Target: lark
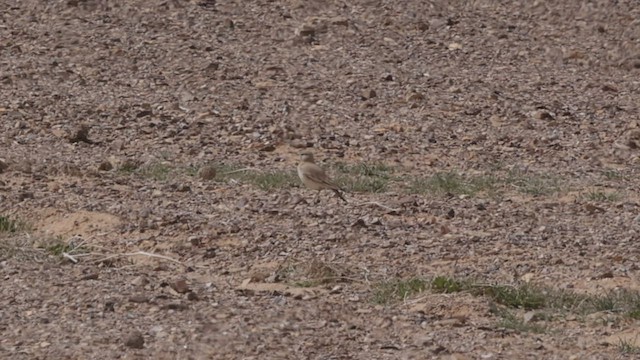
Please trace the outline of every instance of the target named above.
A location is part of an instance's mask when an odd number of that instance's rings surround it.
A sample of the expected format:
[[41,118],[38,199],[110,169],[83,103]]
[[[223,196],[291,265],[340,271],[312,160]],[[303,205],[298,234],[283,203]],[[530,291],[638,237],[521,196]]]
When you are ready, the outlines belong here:
[[342,200],[346,203],[347,202],[342,193],[343,190],[328,177],[322,168],[315,164],[313,154],[309,153],[303,153],[301,156],[301,161],[297,167],[297,171],[300,178],[304,185],[313,190],[318,190],[314,199],[314,203],[318,201],[318,197],[321,191],[325,189],[331,190]]

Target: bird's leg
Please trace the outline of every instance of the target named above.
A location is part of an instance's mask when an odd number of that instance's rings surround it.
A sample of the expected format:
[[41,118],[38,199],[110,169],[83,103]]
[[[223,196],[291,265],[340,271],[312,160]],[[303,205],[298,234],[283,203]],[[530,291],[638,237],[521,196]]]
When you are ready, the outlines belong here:
[[319,201],[319,197],[321,190],[317,190],[319,191],[317,192],[315,197],[314,198],[314,204],[317,204]]
[[340,198],[343,202],[348,203],[348,202],[344,197],[342,193],[338,190],[334,190],[336,189],[333,190],[336,196]]

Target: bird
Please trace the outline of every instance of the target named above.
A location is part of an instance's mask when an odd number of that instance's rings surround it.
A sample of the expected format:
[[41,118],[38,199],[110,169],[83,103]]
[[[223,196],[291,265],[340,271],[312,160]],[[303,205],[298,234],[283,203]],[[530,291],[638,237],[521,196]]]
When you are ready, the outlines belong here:
[[346,203],[349,203],[342,194],[343,190],[328,177],[323,169],[314,162],[314,158],[312,153],[305,152],[301,154],[301,161],[297,167],[297,173],[303,184],[309,188],[318,191],[313,201],[317,203],[320,192],[324,189],[332,190],[338,197]]

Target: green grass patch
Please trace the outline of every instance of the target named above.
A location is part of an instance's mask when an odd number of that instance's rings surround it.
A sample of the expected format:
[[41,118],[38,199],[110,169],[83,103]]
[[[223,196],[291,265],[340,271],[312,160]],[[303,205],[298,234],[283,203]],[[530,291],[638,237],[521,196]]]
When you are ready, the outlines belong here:
[[337,282],[343,280],[343,270],[336,266],[319,260],[313,260],[301,262],[285,262],[276,272],[276,280],[298,287],[313,287]]
[[622,194],[618,192],[611,192],[597,191],[593,190],[595,191],[590,191],[584,194],[585,199],[590,201],[599,202],[614,202],[618,201],[622,199]]
[[125,173],[133,173],[138,169],[140,165],[139,162],[131,160],[126,160],[128,161],[124,161],[118,168],[118,171]]
[[618,345],[619,350],[621,353],[629,355],[640,354],[640,346],[635,345],[635,342],[634,342],[627,340],[620,339],[620,341]]
[[249,182],[261,189],[267,191],[275,189],[290,188],[296,185],[300,181],[296,174],[287,172],[280,172],[272,171],[274,172],[269,172],[250,174],[246,174],[249,175],[245,177]]
[[534,196],[541,196],[557,194],[562,190],[560,179],[555,176],[543,174],[536,174],[518,170],[510,170],[508,173],[504,181],[507,184],[514,186],[519,192]]
[[0,216],[0,233],[14,233],[19,230],[19,225],[17,221],[10,218],[6,216]]
[[541,289],[531,286],[525,284],[520,286],[507,286],[503,285],[481,286],[471,291],[476,294],[480,294],[489,297],[497,303],[513,308],[519,308],[527,310],[535,309],[539,309],[545,306],[546,296],[545,292]]
[[612,169],[609,169],[604,171],[603,170],[602,174],[605,178],[605,179],[614,181],[621,180],[625,179],[625,177],[620,171]]
[[534,314],[534,317],[528,321],[520,317],[513,312],[507,309],[498,307],[493,304],[490,307],[490,312],[500,318],[497,325],[497,327],[514,330],[519,332],[534,333],[544,333],[547,331],[547,327],[536,323],[536,321],[545,318],[546,314]]
[[[561,290],[529,284],[506,285],[481,283],[473,279],[460,279],[444,276],[438,276],[429,281],[417,278],[412,278],[405,280],[389,280],[373,285],[371,299],[375,304],[391,305],[426,291],[449,294],[463,292],[473,295],[490,299],[490,311],[499,318],[497,326],[522,332],[543,333],[549,330],[548,325],[556,318],[562,318],[568,314],[585,315],[600,313],[606,313],[617,318],[640,319],[640,292],[625,290],[612,291],[595,295],[578,293],[568,290]],[[520,315],[522,311],[526,311],[526,315]],[[544,321],[544,325],[539,324]]]
[[443,276],[438,276],[431,281],[431,291],[438,293],[453,293],[463,291],[468,289],[468,283],[465,281],[455,279]]
[[39,240],[36,244],[36,248],[43,250],[49,255],[57,257],[61,257],[65,253],[72,255],[73,254],[80,254],[88,252],[88,250],[80,244],[76,244],[73,240],[67,241],[66,242],[62,236],[57,236],[53,237],[45,238]]
[[[262,171],[258,169],[241,167],[236,165],[222,164],[213,164],[216,174],[214,180],[220,182],[237,182],[249,184],[263,190],[267,191],[275,189],[290,188],[297,186],[300,181],[295,171]],[[185,168],[185,173],[190,176],[197,176],[198,172],[200,168],[193,166]]]
[[392,179],[392,168],[383,164],[376,163],[370,164],[360,163],[362,164],[349,165],[342,163],[338,163],[333,166],[337,173],[336,183],[348,192],[365,193],[382,193],[386,191]]
[[172,172],[172,168],[166,163],[156,162],[158,163],[151,163],[143,166],[138,169],[138,172],[142,177],[152,179],[158,181],[166,181],[169,177]]
[[454,172],[445,172],[443,173],[437,173],[428,178],[416,178],[411,181],[408,186],[408,192],[414,194],[428,194],[451,195],[475,195],[481,192],[491,194],[496,190],[497,180],[494,176],[480,176],[464,177]]
[[382,282],[378,284],[374,287],[374,292],[372,301],[377,304],[385,305],[400,301],[403,301],[410,297],[423,292],[428,288],[428,282],[422,279],[415,278],[404,280],[394,280]]

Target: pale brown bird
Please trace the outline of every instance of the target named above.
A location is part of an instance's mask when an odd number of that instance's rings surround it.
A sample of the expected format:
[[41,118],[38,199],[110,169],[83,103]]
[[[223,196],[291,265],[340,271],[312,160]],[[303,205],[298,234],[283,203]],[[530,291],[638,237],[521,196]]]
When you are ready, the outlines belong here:
[[300,178],[304,185],[311,189],[318,190],[313,202],[317,202],[320,192],[324,189],[332,190],[336,195],[346,203],[347,201],[342,194],[343,190],[328,177],[322,168],[315,164],[313,154],[309,153],[301,153],[301,161],[297,167],[297,171]]

